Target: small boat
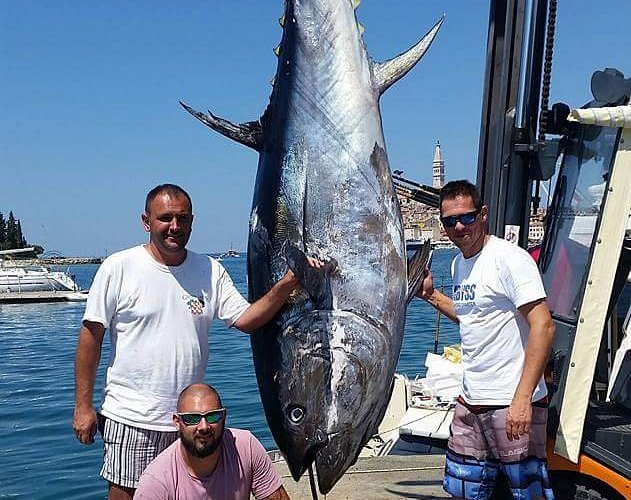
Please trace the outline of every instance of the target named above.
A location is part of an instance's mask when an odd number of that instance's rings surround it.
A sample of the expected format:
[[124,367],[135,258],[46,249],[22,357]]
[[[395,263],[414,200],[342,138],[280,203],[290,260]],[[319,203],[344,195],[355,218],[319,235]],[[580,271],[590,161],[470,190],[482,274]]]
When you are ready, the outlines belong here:
[[79,291],[68,293],[66,296],[66,300],[72,302],[83,302],[87,301],[89,290],[79,290]]
[[427,371],[425,377],[411,380],[401,374],[396,374],[391,399],[377,434],[373,436],[359,455],[364,457],[438,452],[446,448],[451,423],[457,398],[460,393],[463,373],[460,361],[461,354],[459,346],[449,346],[444,348],[444,355],[440,355],[428,352],[425,364]]
[[0,293],[44,292],[51,291],[58,291],[77,292],[81,289],[70,274],[59,271],[54,271],[42,266],[25,266],[7,265],[0,262]]
[[219,255],[218,260],[222,260],[225,258],[236,258],[240,257],[240,253],[233,249],[231,249]]
[[454,244],[451,241],[447,240],[438,240],[440,241],[432,242],[432,249],[438,250],[445,249],[452,249],[456,248]]
[[[454,244],[448,240],[439,240],[435,241],[431,241],[432,250],[451,249],[455,248]],[[407,252],[411,252],[415,251],[420,248],[424,244],[424,240],[409,239],[405,241],[406,249]]]

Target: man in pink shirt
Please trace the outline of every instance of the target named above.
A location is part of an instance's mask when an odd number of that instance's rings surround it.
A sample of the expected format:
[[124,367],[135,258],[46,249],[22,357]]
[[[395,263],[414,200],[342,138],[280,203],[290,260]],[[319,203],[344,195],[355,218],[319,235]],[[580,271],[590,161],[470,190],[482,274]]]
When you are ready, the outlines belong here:
[[177,412],[173,417],[174,424],[178,431],[179,439],[157,456],[143,472],[134,496],[134,500],[217,499],[225,500],[239,499],[248,500],[251,493],[256,499],[289,500],[280,478],[262,445],[249,431],[225,427],[226,409],[222,407],[220,396],[214,388],[205,384],[192,384],[182,391],[178,400]]

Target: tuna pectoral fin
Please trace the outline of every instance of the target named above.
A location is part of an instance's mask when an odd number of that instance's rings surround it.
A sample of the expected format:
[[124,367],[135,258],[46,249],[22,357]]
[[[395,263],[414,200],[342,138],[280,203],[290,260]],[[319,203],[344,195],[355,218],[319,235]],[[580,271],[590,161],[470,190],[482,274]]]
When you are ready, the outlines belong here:
[[218,117],[209,112],[208,115],[195,110],[186,104],[180,101],[180,104],[191,114],[207,126],[223,135],[255,150],[260,152],[262,148],[263,136],[261,123],[258,121],[236,124]]
[[285,252],[285,256],[289,267],[294,273],[315,304],[316,309],[327,310],[332,310],[332,294],[330,288],[330,282],[327,274],[327,270],[330,266],[328,262],[324,269],[318,269],[310,266],[306,256],[302,251],[293,246],[287,246]]
[[389,87],[405,75],[423,56],[433,41],[437,33],[444,21],[444,15],[425,36],[415,45],[405,52],[385,62],[376,64],[373,69],[376,83],[380,95],[384,93]]
[[422,286],[425,275],[425,269],[429,266],[432,254],[431,247],[431,243],[429,239],[427,239],[421,248],[418,249],[415,253],[408,261],[408,287],[407,304],[411,301],[420,289]]

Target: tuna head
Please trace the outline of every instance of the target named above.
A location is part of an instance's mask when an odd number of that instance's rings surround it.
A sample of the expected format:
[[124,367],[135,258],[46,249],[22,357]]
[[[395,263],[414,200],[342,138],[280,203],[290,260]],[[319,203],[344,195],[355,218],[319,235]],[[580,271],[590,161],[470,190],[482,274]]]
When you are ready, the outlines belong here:
[[272,423],[274,436],[280,436],[280,444],[292,474],[297,481],[311,463],[315,462],[320,492],[327,493],[350,465],[355,462],[364,443],[375,430],[385,410],[391,385],[385,374],[391,371],[392,357],[389,336],[383,327],[370,318],[346,311],[321,310],[304,313],[285,328],[279,340],[281,358],[275,380],[279,408],[282,418]]

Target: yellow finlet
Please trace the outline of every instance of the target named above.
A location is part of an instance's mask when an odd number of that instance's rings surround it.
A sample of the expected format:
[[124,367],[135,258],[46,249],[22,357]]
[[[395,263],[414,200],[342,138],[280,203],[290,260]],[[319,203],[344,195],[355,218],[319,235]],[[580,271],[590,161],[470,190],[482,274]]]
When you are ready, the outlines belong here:
[[361,2],[361,0],[351,0],[352,5],[355,10],[360,6]]
[[278,46],[273,49],[274,53],[277,57],[279,57],[281,52],[281,45],[279,44]]
[[279,18],[278,23],[279,21],[280,26],[283,27],[285,26],[285,22],[286,18],[284,13],[283,16]]
[[360,35],[362,37],[365,32],[365,28],[362,24],[358,22],[357,24]]

